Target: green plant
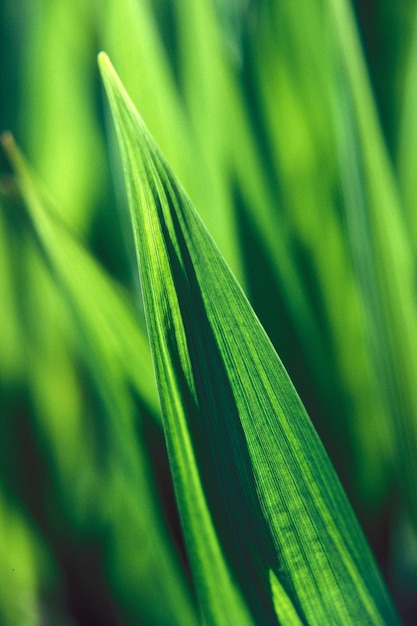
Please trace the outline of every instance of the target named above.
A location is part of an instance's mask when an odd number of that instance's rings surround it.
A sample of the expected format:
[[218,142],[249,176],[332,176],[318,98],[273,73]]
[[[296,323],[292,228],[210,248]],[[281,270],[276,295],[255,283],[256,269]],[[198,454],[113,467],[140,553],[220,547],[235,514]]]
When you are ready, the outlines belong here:
[[[100,4],[56,0],[21,9],[20,26],[34,25],[21,48],[20,109],[15,113],[5,99],[5,118],[49,190],[44,190],[9,133],[1,138],[7,160],[1,179],[0,246],[1,400],[0,524],[11,543],[0,550],[4,564],[0,613],[3,624],[269,624],[398,624],[392,593],[404,623],[412,623],[417,582],[416,517],[417,391],[415,269],[412,154],[415,143],[413,119],[414,9],[411,2],[397,13],[381,0],[378,10],[407,34],[409,46],[402,52],[393,36],[391,81],[404,104],[402,118],[394,119],[393,102],[379,92],[377,67],[365,66],[350,2],[252,2],[108,0]],[[94,41],[111,54],[133,102],[104,53],[98,59],[110,107],[97,107]],[[389,594],[367,541],[389,581]],[[10,24],[12,4],[0,6]],[[104,158],[106,144],[112,167],[111,177]],[[351,505],[365,527],[365,540]],[[377,115],[385,115],[385,137]],[[380,538],[388,525],[389,541]]]

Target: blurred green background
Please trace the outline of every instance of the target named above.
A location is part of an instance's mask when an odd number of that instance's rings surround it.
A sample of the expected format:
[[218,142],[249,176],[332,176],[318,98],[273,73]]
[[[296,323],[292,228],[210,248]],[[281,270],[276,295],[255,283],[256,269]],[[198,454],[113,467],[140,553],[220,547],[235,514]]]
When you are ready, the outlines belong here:
[[[0,623],[6,626],[39,625],[197,624],[198,618],[169,473],[133,255],[120,163],[96,64],[97,52],[106,50],[143,117],[244,288],[292,378],[329,453],[368,538],[405,624],[417,621],[417,314],[416,291],[417,229],[417,4],[411,0],[358,2],[262,0],[0,0],[0,130],[11,130],[37,176],[37,189],[22,193],[5,153],[0,156]],[[25,206],[39,200],[49,215],[41,227]]]

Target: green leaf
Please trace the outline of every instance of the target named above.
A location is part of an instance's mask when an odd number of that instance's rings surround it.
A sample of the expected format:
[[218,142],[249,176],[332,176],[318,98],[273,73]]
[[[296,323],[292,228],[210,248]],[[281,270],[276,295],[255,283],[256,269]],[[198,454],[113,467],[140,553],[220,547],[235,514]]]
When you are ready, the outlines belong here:
[[[104,460],[101,464],[84,438],[68,447],[68,437],[64,438],[64,448],[58,445],[53,431],[68,434],[69,423],[61,424],[56,417],[64,415],[58,405],[67,401],[61,396],[55,400],[56,412],[45,421],[46,438],[52,438],[54,454],[68,455],[68,449],[78,456],[77,466],[82,468],[84,481],[91,476],[92,486],[87,496],[77,498],[77,508],[81,509],[81,517],[92,517],[98,526],[106,518],[107,540],[102,548],[106,562],[106,571],[116,599],[134,623],[144,623],[165,626],[169,624],[193,626],[196,622],[193,605],[183,568],[165,520],[158,494],[157,485],[144,441],[138,434],[145,428],[144,419],[133,404],[129,389],[132,385],[144,406],[158,419],[159,411],[148,341],[145,334],[136,320],[132,308],[123,294],[48,206],[11,136],[3,135],[3,144],[15,170],[19,189],[24,200],[28,218],[54,278],[55,290],[62,293],[79,339],[88,369],[95,382],[104,411],[95,410],[93,445],[99,447]],[[43,395],[56,392],[51,380],[60,365],[55,353],[52,362],[45,362],[45,358],[32,362],[33,378],[41,380]],[[73,476],[66,476],[65,494],[72,494],[72,484],[67,482],[74,479],[79,468],[73,468]],[[64,371],[62,378],[68,382]]]
[[48,180],[48,187],[61,210],[62,219],[79,233],[85,233],[90,225],[102,190],[106,185],[102,136],[96,117],[94,83],[94,66],[91,53],[91,42],[95,28],[95,8],[93,4],[79,0],[69,3],[64,0],[57,0],[52,3],[41,2],[35,5],[22,7],[21,16],[26,23],[23,29],[25,33],[21,47],[21,63],[17,66],[20,76],[21,94],[19,110],[22,141],[32,163],[43,179]]
[[[252,229],[256,232],[265,255],[271,263],[274,276],[282,289],[284,298],[304,343],[310,347],[310,351],[323,351],[322,338],[295,265],[291,263],[293,252],[287,234],[287,230],[278,207],[279,191],[263,166],[265,159],[258,143],[253,121],[247,107],[235,61],[222,34],[219,20],[214,6],[206,0],[180,0],[175,3],[176,20],[180,27],[179,39],[181,52],[182,80],[185,98],[196,137],[195,141],[201,145],[201,153],[205,155],[204,161],[200,161],[201,178],[210,186],[209,207],[197,208],[204,222],[227,260],[224,250],[228,248],[220,243],[214,228],[219,219],[229,240],[233,237],[233,232],[224,228],[223,221],[233,215],[236,230],[242,231],[242,225],[237,224],[238,215],[237,206],[245,215]],[[216,187],[223,187],[221,210],[219,217],[212,211],[218,200],[213,195],[213,179],[217,180]],[[253,259],[246,260],[243,287],[250,289],[250,275],[254,265]],[[181,173],[167,155],[169,162],[182,181]],[[262,281],[255,268],[255,279],[258,284]],[[265,299],[271,302],[269,294],[265,292]],[[211,180],[207,175],[207,170],[213,173]],[[235,266],[231,267],[238,279]],[[322,369],[315,367],[316,372]]]
[[126,180],[148,324],[174,482],[190,561],[204,617],[208,624],[299,624],[395,624],[398,620],[367,545],[337,477],[282,364],[243,293],[179,183],[164,160],[127,95],[105,53],[100,54],[100,65],[118,134]]
[[2,347],[0,351],[0,382],[9,384],[20,379],[23,367],[23,344],[19,325],[18,310],[13,269],[14,253],[16,247],[12,232],[5,218],[4,206],[0,200],[0,300],[3,304],[0,308],[0,327],[2,331]]
[[398,141],[398,181],[407,221],[407,226],[411,233],[414,250],[417,250],[417,227],[415,217],[415,202],[417,187],[416,167],[417,153],[416,147],[417,143],[417,121],[415,113],[417,104],[417,81],[415,80],[417,68],[417,7],[412,7],[409,13],[412,13],[410,21],[412,25],[411,39],[407,53],[407,61],[405,69],[404,90],[402,101]]
[[[206,143],[200,140],[199,126],[193,127],[193,119],[183,104],[176,82],[173,55],[168,54],[155,18],[155,6],[146,0],[139,3],[134,0],[106,0],[100,10],[102,29],[101,41],[114,59],[136,106],[142,111],[143,117],[175,169],[187,186],[195,205],[209,224],[214,237],[235,272],[242,276],[242,262],[236,232],[235,216],[229,199],[228,179],[223,169],[220,173],[210,157]],[[209,138],[210,148],[216,135],[209,130],[204,138]],[[200,176],[198,165],[204,159],[205,164],[204,177]],[[193,27],[193,37],[200,39],[202,34]],[[211,198],[212,202],[211,210],[206,210]],[[194,84],[195,91],[200,91],[200,85]],[[126,34],[122,39],[118,34],[122,31]],[[200,109],[201,120],[206,118]],[[207,15],[202,20],[208,25]],[[191,8],[188,4],[188,14]],[[197,50],[192,53],[196,56]]]
[[329,20],[335,38],[333,53],[339,86],[336,108],[340,113],[337,120],[340,152],[339,157],[344,196],[344,206],[349,238],[368,328],[368,340],[381,396],[387,416],[380,426],[387,430],[390,447],[390,460],[396,471],[398,485],[404,502],[414,518],[414,527],[417,528],[417,391],[415,382],[417,375],[417,352],[409,347],[417,343],[417,296],[415,286],[415,255],[410,232],[406,225],[394,174],[378,120],[377,113],[349,3],[331,0]]
[[125,373],[143,402],[156,417],[160,413],[147,336],[137,320],[137,315],[131,303],[119,285],[111,279],[60,219],[56,211],[50,209],[47,202],[35,183],[31,174],[11,136],[5,133],[2,140],[18,176],[18,183],[25,200],[30,219],[42,250],[75,319],[81,337],[86,344],[86,352],[94,355],[94,361],[100,369],[100,362],[115,363],[117,368]]
[[27,517],[22,512],[21,507],[17,508],[8,503],[2,491],[0,491],[0,535],[8,540],[0,543],[0,557],[2,564],[0,571],[0,618],[3,626],[14,626],[18,624],[25,626],[41,626],[47,614],[50,619],[59,619],[58,615],[51,615],[50,607],[42,606],[42,597],[48,597],[57,585],[57,573],[54,562],[45,544]]
[[[288,248],[294,252],[277,259],[282,273],[290,276],[286,262],[292,272],[302,274],[302,295],[295,304],[295,288],[287,289],[290,310],[303,344],[315,390],[320,400],[320,410],[314,412],[312,404],[311,416],[318,429],[338,449],[333,459],[349,482],[350,490],[366,509],[380,501],[386,491],[386,474],[383,460],[385,451],[374,433],[379,430],[381,411],[380,393],[375,381],[374,363],[365,349],[366,336],[359,287],[352,263],[344,223],[340,218],[337,161],[337,143],[332,123],[332,98],[335,81],[330,72],[332,53],[330,37],[322,35],[330,30],[328,25],[329,11],[325,5],[302,0],[298,4],[269,2],[261,4],[258,26],[250,40],[257,70],[254,74],[254,90],[263,123],[266,127],[266,151],[273,159],[272,169],[278,177],[283,216],[279,216],[274,204],[269,204],[270,224],[263,232],[264,240],[279,238],[280,223],[288,229]],[[291,371],[291,360],[285,361],[289,371],[299,375],[299,359]],[[299,391],[302,397],[307,397],[300,378]],[[301,319],[300,310],[304,313],[308,325]],[[310,306],[300,306],[305,299]],[[304,16],[303,20],[298,19],[301,10]],[[288,349],[290,357],[296,350]],[[315,332],[313,321],[320,332]]]

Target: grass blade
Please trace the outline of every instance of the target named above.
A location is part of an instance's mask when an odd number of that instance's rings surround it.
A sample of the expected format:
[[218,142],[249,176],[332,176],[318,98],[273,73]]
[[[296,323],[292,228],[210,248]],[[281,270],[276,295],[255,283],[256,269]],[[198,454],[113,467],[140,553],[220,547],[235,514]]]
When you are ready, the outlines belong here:
[[29,210],[29,216],[42,249],[69,306],[73,312],[81,335],[88,345],[86,352],[95,355],[94,361],[117,362],[117,367],[124,372],[134,386],[139,396],[147,407],[156,417],[160,413],[147,336],[136,320],[137,316],[131,303],[118,285],[111,279],[59,218],[56,212],[50,210],[34,183],[28,168],[10,135],[4,134],[2,140],[17,172],[19,185]]
[[[156,10],[151,2],[136,2],[132,0],[106,0],[104,12],[102,12],[102,42],[117,64],[134,102],[142,112],[144,118],[173,165],[187,186],[195,205],[202,214],[213,235],[235,272],[242,276],[242,261],[236,235],[236,227],[228,193],[224,172],[220,172],[207,153],[205,143],[200,141],[200,137],[180,96],[173,67],[173,59],[169,57],[155,19]],[[199,174],[197,165],[203,158],[206,164],[203,179]],[[122,38],[118,35],[121,30],[127,34]],[[212,210],[206,210],[211,198]],[[202,34],[193,32],[195,38]]]
[[[62,218],[81,234],[90,229],[101,190],[106,184],[103,155],[102,136],[95,116],[94,69],[91,60],[91,42],[95,28],[94,19],[94,3],[76,1],[68,3],[64,0],[58,0],[52,3],[41,1],[34,6],[21,8],[25,23],[24,37],[21,48],[23,66],[16,68],[21,74],[22,89],[20,119],[23,145],[36,169],[44,179],[48,179],[49,189],[62,210]],[[73,141],[75,135],[78,141]]]
[[[259,9],[257,29],[248,34],[248,46],[255,62],[252,89],[266,153],[271,159],[271,169],[277,179],[280,204],[268,203],[269,223],[262,232],[264,242],[271,241],[270,248],[284,230],[290,255],[282,253],[275,263],[286,278],[286,293],[291,313],[304,349],[311,379],[320,402],[320,409],[310,403],[310,415],[327,444],[333,459],[358,506],[369,511],[371,503],[381,502],[387,486],[380,443],[373,434],[378,428],[381,404],[372,361],[363,347],[366,340],[359,290],[340,214],[335,136],[330,124],[333,81],[329,71],[329,59],[332,53],[326,34],[327,7],[306,1],[297,4],[266,2]],[[309,394],[299,373],[300,359],[290,362],[294,352],[283,344],[280,351],[291,374],[303,399],[309,402]],[[288,279],[291,273],[299,276],[300,295]],[[271,326],[277,328],[275,312]],[[299,21],[300,9],[306,19]],[[300,311],[308,313],[303,320]]]
[[[85,503],[80,517],[96,519],[97,526],[103,518],[109,527],[107,543],[104,547],[108,577],[117,601],[133,623],[192,625],[196,623],[193,605],[182,567],[164,518],[152,469],[144,443],[136,434],[137,424],[140,420],[129,393],[129,383],[134,387],[143,404],[157,417],[159,413],[147,340],[125,298],[95,261],[69,232],[64,224],[48,208],[23,158],[9,134],[3,137],[3,144],[16,172],[18,185],[26,204],[27,216],[54,277],[56,288],[63,294],[83,348],[84,358],[95,382],[104,410],[94,414],[95,442],[100,448],[101,459],[97,460],[83,441],[71,451],[80,454],[89,470],[84,469],[84,477],[88,475],[92,484],[89,496],[94,499],[94,506]],[[42,388],[48,388],[57,360],[55,355],[50,363],[40,362],[33,370],[33,376],[43,380]],[[71,493],[71,481],[66,476],[65,489]],[[56,415],[51,417],[50,428],[57,427]],[[59,451],[55,441],[52,449]]]
[[398,180],[408,228],[410,229],[414,250],[417,250],[417,229],[415,217],[415,201],[417,188],[416,179],[416,166],[417,152],[415,148],[417,144],[417,122],[415,114],[417,99],[416,63],[417,55],[417,8],[414,8],[414,13],[411,20],[413,26],[406,67],[404,83],[404,92],[402,102],[398,144]]
[[10,505],[0,491],[0,533],[3,538],[7,537],[7,541],[2,541],[0,547],[0,557],[2,565],[0,569],[0,618],[3,626],[14,626],[18,623],[22,626],[41,626],[45,618],[61,622],[58,615],[52,615],[50,610],[41,604],[42,595],[47,596],[57,584],[57,572],[44,544],[39,535],[32,527],[28,520],[18,508]]
[[0,303],[0,327],[2,331],[2,343],[0,353],[0,384],[9,384],[19,379],[23,366],[23,347],[18,312],[13,275],[13,252],[15,243],[12,231],[9,226],[5,217],[3,204],[0,200]]
[[397,472],[398,486],[416,525],[417,517],[417,493],[415,488],[417,477],[417,395],[415,382],[417,374],[417,353],[409,348],[417,342],[417,303],[415,287],[415,256],[410,234],[407,230],[400,202],[396,181],[383,139],[357,35],[348,3],[330,0],[331,32],[335,34],[335,57],[338,61],[338,71],[343,80],[340,84],[339,107],[345,114],[338,119],[340,135],[340,163],[345,195],[345,208],[348,225],[357,229],[349,232],[365,314],[367,318],[370,346],[378,379],[380,394],[388,413],[387,425],[390,437],[391,459]]
[[369,550],[334,471],[283,366],[246,299],[180,185],[165,162],[128,97],[106,55],[100,55],[100,65],[116,125],[125,172],[151,342],[173,475],[189,556],[204,617],[209,624],[252,623],[312,624],[396,624],[397,618]]

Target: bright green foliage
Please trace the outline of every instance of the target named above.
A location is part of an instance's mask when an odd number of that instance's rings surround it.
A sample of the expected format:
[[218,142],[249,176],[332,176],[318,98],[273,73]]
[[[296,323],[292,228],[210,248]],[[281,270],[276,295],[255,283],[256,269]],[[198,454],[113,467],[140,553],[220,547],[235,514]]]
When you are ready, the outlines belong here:
[[0,532],[3,539],[0,546],[0,555],[2,566],[0,570],[0,618],[3,626],[13,626],[19,624],[23,626],[31,626],[42,623],[42,613],[50,619],[58,619],[58,615],[52,615],[50,610],[41,606],[39,592],[47,581],[50,584],[56,574],[47,554],[46,548],[19,510],[7,504],[1,493],[0,504]]
[[404,207],[404,212],[415,251],[417,242],[417,228],[415,216],[416,178],[415,174],[416,168],[416,158],[415,146],[417,142],[417,122],[415,114],[415,104],[417,97],[416,65],[417,61],[417,8],[413,6],[413,14],[410,22],[412,26],[411,42],[406,57],[404,94],[401,102],[402,110],[398,141],[398,171],[399,187]]
[[[96,116],[94,97],[94,67],[91,57],[91,42],[95,28],[95,11],[93,3],[76,0],[69,2],[64,0],[31,4],[24,26],[27,40],[23,53],[25,57],[22,73],[22,105],[20,113],[25,144],[32,161],[42,176],[48,179],[48,188],[57,200],[64,220],[80,233],[86,232],[94,216],[92,212],[101,188],[105,184],[104,153],[104,146]],[[75,135],[78,139],[73,141]]]
[[[417,350],[415,174],[417,131],[416,51],[417,16],[415,0],[363,2],[356,0],[74,0],[0,1],[0,132],[10,130],[30,162],[30,169],[8,133],[0,157],[0,526],[4,540],[0,549],[0,623],[69,626],[170,626],[174,624],[330,624],[395,623],[396,616],[350,507],[356,512],[405,626],[413,626],[417,609]],[[134,111],[109,64],[102,60],[113,109],[112,114],[95,59],[105,49],[141,118]],[[137,270],[135,239],[142,271],[142,285]],[[348,504],[326,454],[348,494]]]
[[[130,382],[143,402],[158,416],[158,404],[155,397],[148,344],[123,295],[51,210],[47,209],[26,165],[11,137],[7,136],[3,141],[17,173],[17,181],[27,207],[28,216],[58,287],[65,297],[73,322],[81,341],[80,348],[93,376],[105,410],[106,425],[112,448],[106,463],[107,469],[90,479],[94,482],[100,480],[106,483],[106,500],[99,504],[104,510],[115,531],[108,557],[110,583],[115,573],[117,581],[124,580],[125,587],[133,582],[141,588],[141,602],[130,610],[137,619],[149,619],[158,624],[194,624],[195,620],[179,564],[170,544],[151,475],[147,455],[142,448],[144,444],[135,437],[131,402],[125,383]],[[121,537],[129,544],[135,538],[137,556],[133,561],[121,542]],[[97,494],[97,485],[93,484],[90,496]],[[133,485],[140,503],[133,496]],[[117,596],[120,583],[115,582]],[[122,603],[125,591],[121,589]]]
[[417,343],[417,295],[415,289],[415,264],[412,241],[400,208],[399,196],[390,162],[378,126],[364,66],[357,51],[359,46],[350,16],[341,3],[332,2],[336,30],[334,59],[341,64],[337,71],[342,78],[337,110],[344,112],[338,117],[341,135],[339,145],[342,176],[344,187],[346,217],[355,266],[362,291],[363,308],[370,330],[370,339],[375,369],[381,382],[381,396],[388,414],[387,423],[382,426],[388,427],[392,458],[411,512],[417,522],[417,458],[415,453],[417,442],[417,389],[415,383],[417,376],[417,352],[409,348]]
[[277,355],[245,297],[189,201],[158,150],[124,90],[106,56],[102,55],[100,61],[120,144],[143,289],[146,313],[165,425],[167,441],[186,542],[203,612],[209,624],[250,623],[235,585],[240,586],[255,623],[274,623],[274,609],[282,624],[295,624],[296,618],[309,624],[396,623],[396,618],[367,547],[326,454]]
[[58,283],[61,287],[69,307],[77,321],[79,334],[86,346],[86,355],[98,369],[97,380],[101,386],[105,377],[100,370],[106,363],[115,370],[111,373],[114,386],[121,371],[136,388],[138,394],[152,412],[157,416],[159,409],[147,337],[135,318],[136,314],[123,292],[105,273],[65,226],[53,210],[45,208],[45,203],[32,180],[26,164],[10,136],[5,136],[3,142],[18,175],[18,183],[30,214],[30,218],[40,243]]

